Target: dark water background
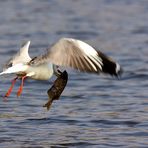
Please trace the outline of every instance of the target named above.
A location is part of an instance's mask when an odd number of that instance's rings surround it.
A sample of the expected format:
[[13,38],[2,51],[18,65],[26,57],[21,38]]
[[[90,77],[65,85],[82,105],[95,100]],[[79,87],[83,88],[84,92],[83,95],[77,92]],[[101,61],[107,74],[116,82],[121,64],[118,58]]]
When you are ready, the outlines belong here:
[[[29,80],[26,82],[22,96],[18,98],[15,96],[20,83],[19,81],[10,97],[8,102],[3,102],[2,96],[0,103],[0,148],[46,148],[50,147],[55,148],[64,147],[91,147],[95,148],[120,147],[144,148],[148,147],[148,55],[148,0],[58,0],[0,0],[0,59],[1,65],[18,50],[23,41],[31,40],[30,54],[33,56],[38,55],[43,50],[61,37],[71,37],[83,40],[116,59],[124,67],[124,73],[120,80],[106,76],[89,75],[69,70],[69,79],[68,84],[59,101],[55,101],[49,113],[42,106],[47,100],[46,90],[52,85],[53,78],[50,82],[44,82]],[[13,76],[6,76],[0,78],[0,94],[3,95],[10,86],[10,82]]]

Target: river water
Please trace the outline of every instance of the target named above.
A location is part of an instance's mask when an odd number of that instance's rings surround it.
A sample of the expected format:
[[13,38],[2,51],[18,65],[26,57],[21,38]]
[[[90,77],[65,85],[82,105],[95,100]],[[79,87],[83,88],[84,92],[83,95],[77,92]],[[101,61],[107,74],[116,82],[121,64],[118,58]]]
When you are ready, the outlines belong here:
[[[119,147],[146,148],[148,145],[148,56],[148,0],[105,0],[59,0],[0,0],[0,61],[2,65],[17,51],[22,43],[27,40],[31,40],[30,53],[32,57],[41,53],[50,45],[62,37],[70,37],[80,39],[88,43],[97,49],[103,52],[117,60],[122,65],[124,72],[122,76],[119,80],[107,75],[91,75],[78,72],[74,70],[68,70],[69,76],[69,81],[60,99],[54,102],[49,111],[42,107],[47,102],[47,97],[46,90],[51,87],[55,77],[48,81],[43,81],[27,80],[25,84],[23,93],[20,98],[16,98],[16,92],[21,82],[17,83],[12,93],[7,102],[4,102],[2,96],[0,103],[0,148],[49,148],[47,147],[56,148],[82,147],[95,148]],[[10,85],[11,79],[15,76],[11,75],[0,77],[0,96],[4,95]]]

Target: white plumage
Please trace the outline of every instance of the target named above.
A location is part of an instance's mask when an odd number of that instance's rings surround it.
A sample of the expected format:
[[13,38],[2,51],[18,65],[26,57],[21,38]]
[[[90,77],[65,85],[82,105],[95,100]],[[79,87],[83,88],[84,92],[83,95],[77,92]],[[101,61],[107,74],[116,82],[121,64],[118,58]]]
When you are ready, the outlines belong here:
[[71,67],[83,72],[87,72],[99,74],[100,72],[107,73],[117,76],[121,73],[121,66],[109,57],[105,55],[101,52],[96,50],[92,47],[86,43],[82,41],[70,38],[62,38],[47,50],[45,54],[39,56],[32,59],[30,57],[28,53],[29,45],[30,45],[30,41],[26,42],[21,48],[15,56],[13,56],[11,60],[8,61],[6,65],[3,72],[0,73],[0,75],[4,74],[15,73],[21,77],[29,77],[33,79],[42,80],[47,80],[54,74],[59,75],[58,71],[56,67],[59,66]]

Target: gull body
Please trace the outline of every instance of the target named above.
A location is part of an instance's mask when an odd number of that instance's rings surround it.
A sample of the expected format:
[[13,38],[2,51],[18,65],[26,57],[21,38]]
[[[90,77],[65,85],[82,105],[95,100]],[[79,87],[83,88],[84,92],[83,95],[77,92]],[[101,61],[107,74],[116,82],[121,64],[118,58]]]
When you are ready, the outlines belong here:
[[[28,63],[31,59],[28,53],[29,45],[30,45],[30,41],[27,42],[23,45],[22,46],[19,52],[5,65],[7,67],[4,67],[4,71],[0,73],[0,75],[7,74],[16,73],[14,74],[21,75],[26,75],[31,78],[37,80],[49,80],[52,76],[54,72],[53,69],[53,64],[50,62],[46,62],[37,66],[34,66],[28,65]],[[13,64],[10,64],[11,63]],[[13,66],[10,66],[11,65]]]
[[113,76],[118,76],[121,74],[122,70],[120,65],[111,58],[107,56],[101,52],[94,49],[93,47],[82,41],[70,38],[62,38],[54,44],[49,48],[46,51],[43,55],[40,55],[36,57],[32,58],[29,56],[28,51],[30,43],[30,41],[29,41],[22,45],[20,49],[6,64],[4,68],[3,72],[0,73],[0,75],[14,73],[18,76],[22,78],[25,76],[25,77],[29,77],[33,79],[40,80],[47,80],[51,78],[53,74],[58,75],[56,76],[60,75],[60,74],[57,67],[62,66],[66,67],[70,67],[78,70],[84,72],[99,74],[100,72],[109,74]]
[[53,65],[52,63],[44,63],[46,64],[42,64],[37,67],[29,66],[28,67],[26,71],[26,73],[30,74],[32,76],[29,76],[33,79],[38,80],[49,80],[52,76],[54,72]]
[[10,74],[14,73],[21,76],[26,75],[31,78],[37,80],[49,80],[52,76],[54,72],[53,69],[53,65],[52,63],[48,63],[42,64],[36,67],[27,65],[25,64],[20,63],[15,65],[14,66],[9,68],[3,72],[0,73],[0,75],[6,74]]

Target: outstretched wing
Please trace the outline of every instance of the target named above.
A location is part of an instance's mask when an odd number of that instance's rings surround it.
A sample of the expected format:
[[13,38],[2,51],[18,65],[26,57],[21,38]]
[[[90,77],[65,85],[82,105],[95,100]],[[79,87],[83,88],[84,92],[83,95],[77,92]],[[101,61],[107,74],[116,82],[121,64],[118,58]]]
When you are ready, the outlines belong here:
[[31,61],[31,65],[32,64],[38,65],[43,63],[49,61],[55,64],[56,65],[62,66],[66,66],[74,68],[81,71],[90,72],[96,72],[101,71],[102,63],[103,65],[102,60],[98,55],[97,51],[89,45],[79,40],[68,38],[62,38],[49,49],[47,51],[45,54],[38,57]]
[[49,49],[48,48],[46,53],[31,60],[29,64],[32,65],[38,65],[42,64],[46,62],[51,62],[56,65],[65,66],[71,67],[84,72],[89,72],[96,73],[103,72],[108,73],[112,75],[117,75],[120,70],[120,66],[110,58],[105,55],[99,51],[97,51],[92,47],[86,43],[79,40],[74,39],[70,38],[62,38]]

